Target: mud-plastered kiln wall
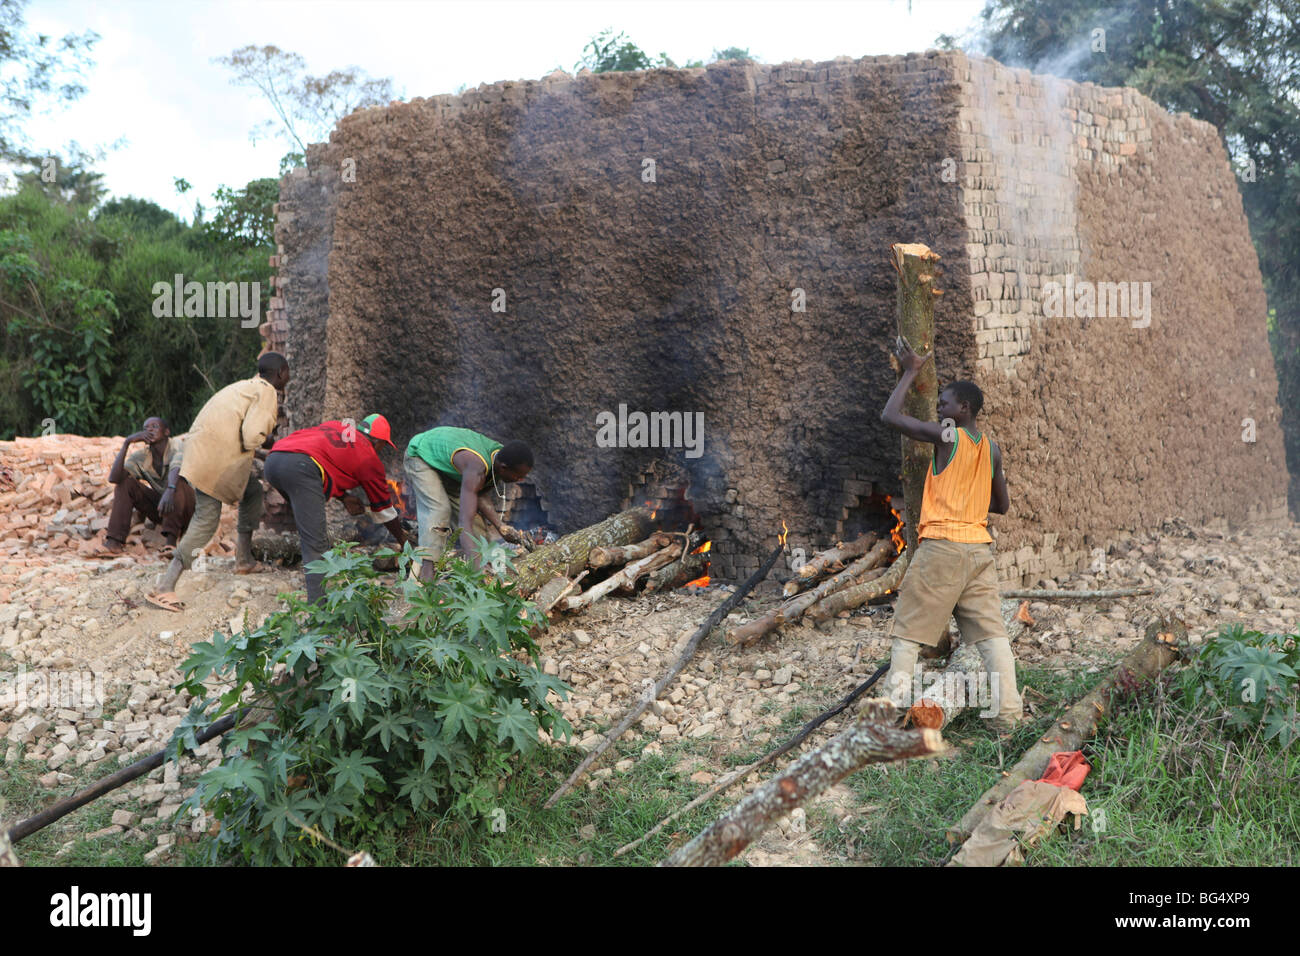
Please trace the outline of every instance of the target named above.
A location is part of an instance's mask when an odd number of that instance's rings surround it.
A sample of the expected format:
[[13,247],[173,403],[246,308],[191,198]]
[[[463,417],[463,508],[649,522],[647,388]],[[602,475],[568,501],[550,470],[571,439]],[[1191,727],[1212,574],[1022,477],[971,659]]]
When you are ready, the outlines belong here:
[[[925,241],[942,256],[936,330],[939,378],[975,377],[988,395],[984,426],[1005,449],[1013,513],[995,519],[1003,577],[1028,580],[1086,560],[1090,549],[1178,514],[1193,521],[1276,512],[1286,486],[1260,276],[1228,164],[1213,128],[1165,113],[1135,93],[1055,82],[954,53],[778,65],[727,63],[700,70],[548,77],[354,113],[283,182],[277,222],[279,291],[265,333],[294,363],[288,395],[290,426],[380,410],[392,420],[399,446],[424,426],[453,423],[532,443],[538,462],[531,479],[553,525],[572,530],[637,499],[645,471],[665,458],[689,475],[691,497],[714,541],[714,573],[730,578],[754,569],[785,519],[795,545],[824,546],[882,493],[898,493],[898,441],[877,419],[894,379],[885,354],[895,330],[891,242]],[[1043,316],[1042,282],[1069,274],[1080,280],[1152,282],[1151,325]],[[703,451],[598,447],[597,414],[628,411],[704,413]],[[1257,442],[1240,440],[1245,417],[1257,421]]]

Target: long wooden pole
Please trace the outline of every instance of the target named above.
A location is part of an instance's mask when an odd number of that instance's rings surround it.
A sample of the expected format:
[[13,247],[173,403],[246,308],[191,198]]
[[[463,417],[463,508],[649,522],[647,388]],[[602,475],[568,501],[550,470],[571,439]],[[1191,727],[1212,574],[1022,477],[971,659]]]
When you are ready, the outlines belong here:
[[[926,355],[934,351],[934,300],[942,292],[935,287],[935,264],[941,258],[922,243],[891,245],[892,260],[897,273],[897,332],[918,355]],[[902,440],[902,480],[904,495],[904,535],[908,549],[915,553],[926,470],[930,467],[933,446],[904,436]],[[937,401],[937,382],[936,361],[929,361],[921,368],[912,388],[904,398],[903,413],[923,421],[935,421]]]

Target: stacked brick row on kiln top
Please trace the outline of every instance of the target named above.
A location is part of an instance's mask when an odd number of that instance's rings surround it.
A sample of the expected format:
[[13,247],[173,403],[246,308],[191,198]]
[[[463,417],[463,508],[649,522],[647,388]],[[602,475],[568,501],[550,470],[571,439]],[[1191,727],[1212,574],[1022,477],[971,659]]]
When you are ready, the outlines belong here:
[[[559,531],[593,523],[632,499],[655,462],[672,462],[690,478],[685,492],[714,540],[714,575],[732,579],[752,571],[786,520],[792,546],[823,547],[855,519],[849,514],[898,491],[898,440],[877,418],[895,378],[885,359],[894,332],[895,280],[886,252],[893,241],[925,241],[943,257],[935,325],[940,380],[975,377],[988,397],[982,424],[1005,450],[1013,513],[994,518],[1003,579],[1029,581],[1086,565],[1095,551],[1174,515],[1198,522],[1280,515],[1286,482],[1262,285],[1233,175],[1213,127],[1166,113],[1136,93],[1051,80],[958,53],[934,53],[818,63],[742,64],[508,82],[352,114],[283,181],[276,222],[278,295],[263,335],[297,364],[287,397],[291,426],[380,410],[393,422],[398,444],[429,424],[456,424],[534,444],[538,464],[529,481]],[[1135,329],[1127,319],[1043,316],[1043,282],[1064,279],[1153,284],[1151,325]],[[596,441],[598,414],[619,408],[705,414],[703,454],[658,447],[604,447]],[[1241,442],[1244,418],[1256,423],[1256,442]]]

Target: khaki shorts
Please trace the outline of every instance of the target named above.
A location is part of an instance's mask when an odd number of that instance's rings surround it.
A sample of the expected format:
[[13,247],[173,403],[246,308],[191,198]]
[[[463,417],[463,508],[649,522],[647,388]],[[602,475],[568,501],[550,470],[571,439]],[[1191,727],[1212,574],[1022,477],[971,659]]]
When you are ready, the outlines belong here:
[[936,646],[947,630],[949,616],[955,617],[963,640],[973,643],[988,639],[1008,636],[1001,612],[999,592],[992,546],[986,543],[960,543],[939,539],[922,539],[902,581],[891,628],[891,636],[913,641],[928,646]]
[[[439,555],[447,548],[450,531],[459,526],[459,501],[453,502],[447,492],[437,471],[417,456],[409,455],[404,458],[404,468],[409,486],[414,493],[417,515],[418,545]],[[487,526],[480,515],[476,514],[472,523],[472,532],[481,536],[487,536]]]

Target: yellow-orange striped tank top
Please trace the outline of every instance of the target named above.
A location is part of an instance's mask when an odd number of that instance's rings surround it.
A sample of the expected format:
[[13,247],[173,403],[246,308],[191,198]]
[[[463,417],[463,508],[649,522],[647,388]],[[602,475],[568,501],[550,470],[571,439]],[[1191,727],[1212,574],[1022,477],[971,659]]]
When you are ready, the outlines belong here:
[[987,530],[987,519],[992,487],[992,465],[991,444],[983,433],[976,442],[964,428],[958,428],[956,446],[949,463],[936,475],[937,461],[932,459],[932,466],[926,475],[918,532],[918,539],[933,538],[962,543],[990,543],[992,539]]

